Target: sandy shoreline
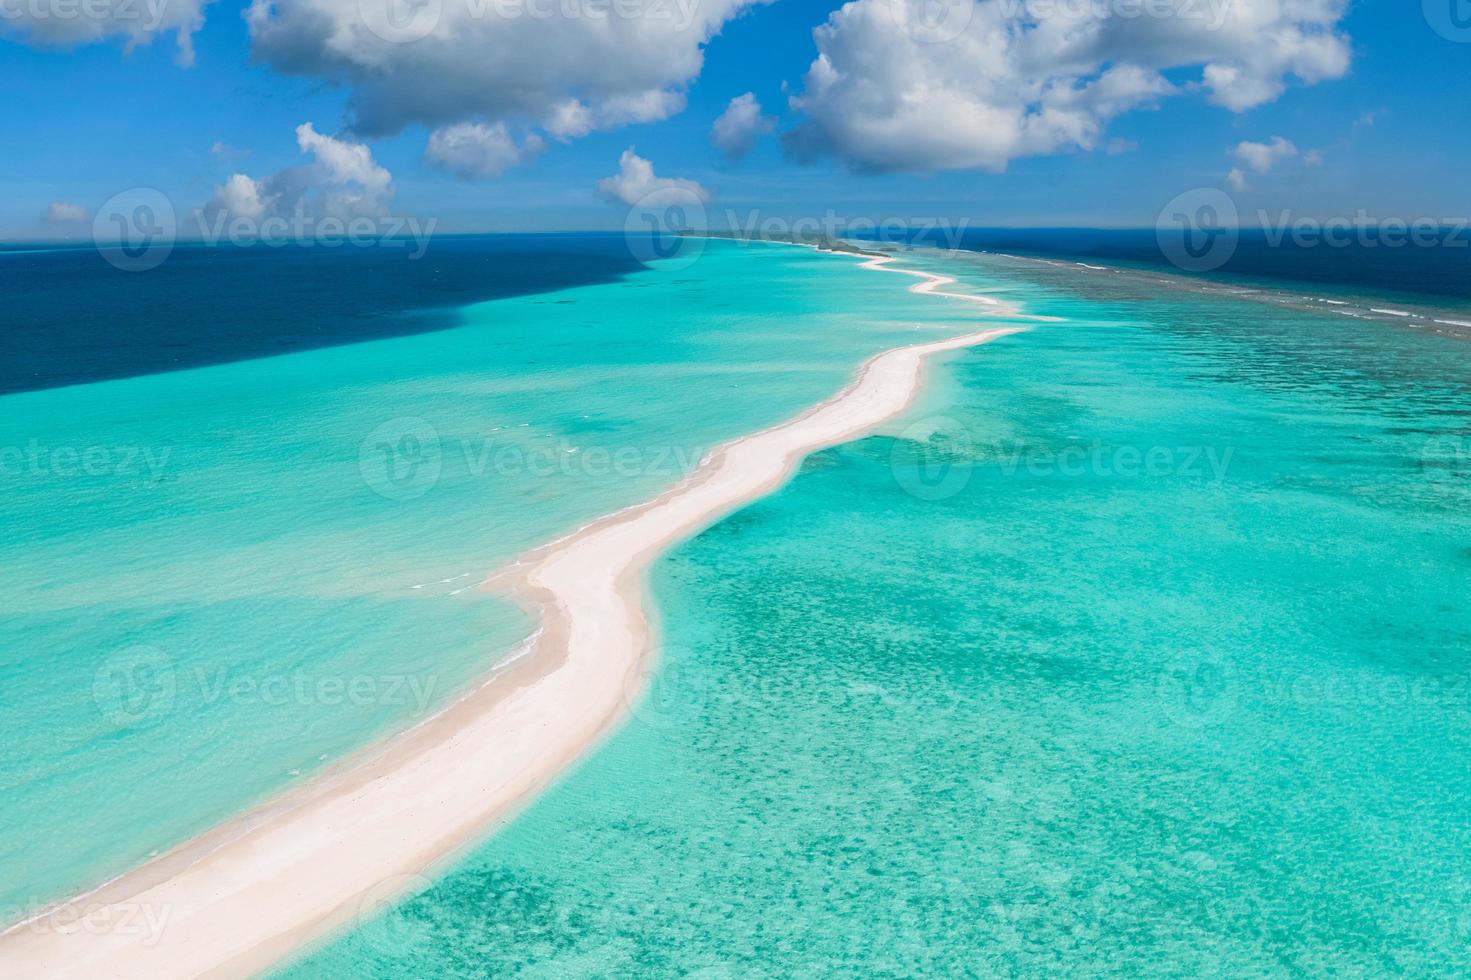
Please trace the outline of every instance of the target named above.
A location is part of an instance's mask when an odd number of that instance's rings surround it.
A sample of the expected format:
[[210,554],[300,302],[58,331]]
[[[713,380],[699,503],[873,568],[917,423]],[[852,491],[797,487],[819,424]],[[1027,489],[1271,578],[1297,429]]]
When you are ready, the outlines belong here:
[[[358,755],[261,808],[162,855],[89,894],[0,934],[0,959],[7,975],[58,978],[248,976],[427,881],[423,877],[493,831],[611,729],[641,691],[653,634],[645,608],[644,572],[658,554],[787,481],[806,454],[850,440],[906,410],[920,389],[924,360],[934,354],[975,346],[1027,328],[1008,326],[890,350],[868,360],[845,390],[792,420],[722,445],[686,480],[652,500],[605,517],[525,556],[491,581],[536,612],[541,625],[526,654],[433,718]],[[953,278],[890,266],[896,259],[879,256],[861,267],[918,277],[910,291],[962,299],[985,307],[985,315],[1034,320],[991,298],[943,291]]]

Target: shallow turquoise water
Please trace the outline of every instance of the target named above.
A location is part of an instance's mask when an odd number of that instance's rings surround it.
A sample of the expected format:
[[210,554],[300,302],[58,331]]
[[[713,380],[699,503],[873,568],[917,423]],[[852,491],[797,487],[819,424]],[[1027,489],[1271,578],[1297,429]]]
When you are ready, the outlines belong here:
[[[260,800],[357,746],[426,714],[503,656],[529,629],[519,612],[474,591],[473,583],[522,551],[673,483],[714,443],[785,418],[839,388],[864,356],[915,337],[917,309],[936,331],[953,334],[955,319],[846,259],[800,249],[713,242],[691,268],[642,270],[618,281],[478,304],[462,310],[457,328],[278,357],[0,397],[0,452],[4,452],[0,581],[0,918],[103,880]],[[118,310],[117,330],[150,308]],[[229,303],[230,278],[218,276],[219,302]]]
[[1216,296],[1156,291],[1131,279],[1079,293],[1064,273],[956,258],[946,268],[1011,282],[1032,309],[1071,318],[949,359],[920,405],[886,432],[812,457],[789,487],[728,519],[660,561],[652,578],[667,640],[657,678],[629,724],[514,823],[417,894],[281,971],[281,977],[1122,975],[1458,975],[1471,971],[1471,609],[1471,359],[1457,342]]

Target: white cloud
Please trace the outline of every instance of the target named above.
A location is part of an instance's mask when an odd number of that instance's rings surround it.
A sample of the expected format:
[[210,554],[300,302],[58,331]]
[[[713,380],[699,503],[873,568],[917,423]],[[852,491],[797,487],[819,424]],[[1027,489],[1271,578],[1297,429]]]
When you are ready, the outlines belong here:
[[1300,158],[1304,167],[1316,167],[1323,163],[1322,153],[1316,149],[1301,153],[1294,143],[1276,135],[1269,143],[1244,141],[1230,151],[1238,163],[1227,175],[1227,183],[1233,190],[1242,191],[1249,189],[1248,174],[1266,175],[1283,162]]
[[60,225],[85,223],[90,220],[91,215],[88,209],[76,204],[64,202],[52,202],[47,208],[45,215],[45,221],[50,224],[56,224]]
[[595,129],[595,121],[591,110],[577,99],[569,99],[553,106],[542,120],[543,127],[554,137],[563,141],[583,136]]
[[231,161],[249,156],[249,150],[235,147],[216,139],[212,144],[210,149],[211,155],[222,161]]
[[1232,152],[1240,164],[1255,174],[1262,175],[1270,172],[1277,163],[1297,156],[1299,152],[1295,144],[1277,135],[1268,143],[1261,143],[1246,141],[1239,144]]
[[265,215],[270,192],[264,190],[260,184],[245,174],[237,173],[231,175],[224,184],[217,188],[207,210],[225,212],[235,217],[250,219],[259,219]]
[[540,128],[557,139],[571,139],[596,130],[667,118],[685,107],[684,89],[703,69],[703,47],[729,19],[759,0],[635,0],[630,4],[573,0],[557,3],[522,0],[427,0],[415,7],[399,6],[397,20],[387,16],[388,7],[403,0],[254,0],[247,13],[255,57],[284,72],[327,80],[348,88],[353,130],[368,135],[388,134],[415,123],[437,128],[470,122]]
[[725,110],[714,122],[710,136],[711,143],[729,160],[738,160],[748,155],[762,136],[772,131],[775,121],[762,115],[762,108],[753,93],[749,92],[732,99]]
[[177,44],[176,62],[187,67],[194,62],[193,36],[203,25],[203,8],[212,0],[89,0],[84,4],[68,0],[28,0],[0,6],[0,37],[9,37],[35,47],[48,48],[66,48],[116,39],[123,41],[127,50],[150,44],[156,36],[173,33]]
[[314,157],[312,163],[290,168],[260,180],[241,173],[233,174],[216,191],[204,211],[208,214],[227,213],[234,217],[256,220],[273,216],[289,216],[299,212],[310,217],[333,217],[346,220],[357,217],[380,217],[386,215],[394,192],[391,174],[374,161],[367,146],[317,133],[310,121],[297,127],[296,134],[299,150]]
[[818,52],[791,107],[806,117],[786,143],[799,160],[832,154],[859,170],[924,172],[953,169],[1001,170],[1018,157],[1096,148],[1105,137],[1108,123],[1118,114],[1190,91],[1203,91],[1211,102],[1238,112],[1277,98],[1291,77],[1309,83],[1342,76],[1349,64],[1348,39],[1337,30],[1346,0],[1172,0],[1172,15],[1109,16],[1107,5],[1088,3],[1025,4],[1015,0],[950,0],[939,37],[932,11],[918,0],[853,0],[813,32]]
[[597,188],[603,195],[632,207],[656,194],[670,198],[685,198],[703,203],[711,199],[708,191],[695,181],[675,178],[664,178],[656,176],[650,161],[641,157],[630,147],[620,156],[620,170],[618,174],[598,181]]
[[497,176],[509,168],[524,163],[538,155],[545,147],[544,140],[533,134],[518,145],[504,124],[464,123],[438,129],[431,134],[426,153],[428,160],[443,168],[466,178],[485,178]]

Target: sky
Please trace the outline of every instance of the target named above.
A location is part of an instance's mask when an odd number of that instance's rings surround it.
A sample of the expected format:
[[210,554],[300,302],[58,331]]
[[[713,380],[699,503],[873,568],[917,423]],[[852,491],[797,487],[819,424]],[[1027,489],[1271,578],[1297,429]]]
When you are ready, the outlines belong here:
[[1227,193],[1241,213],[1455,220],[1470,209],[1466,162],[1471,159],[1471,3],[1463,0],[799,0],[0,0],[0,85],[9,96],[0,132],[0,239],[86,238],[111,201],[160,194],[184,224],[221,218],[410,216],[451,232],[620,228],[648,199],[685,198],[715,227],[816,218],[956,222],[987,226],[1152,227],[1171,198],[1206,187]]

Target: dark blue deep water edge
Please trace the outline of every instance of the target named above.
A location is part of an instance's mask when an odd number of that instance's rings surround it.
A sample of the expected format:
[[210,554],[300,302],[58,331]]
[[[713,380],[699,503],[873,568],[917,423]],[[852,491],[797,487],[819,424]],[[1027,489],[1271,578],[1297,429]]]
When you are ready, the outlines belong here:
[[[576,233],[436,237],[418,259],[409,248],[178,244],[162,264],[143,273],[115,268],[93,247],[0,247],[0,394],[144,375],[443,329],[456,323],[456,310],[468,303],[615,281],[642,267],[620,234]],[[1299,245],[1266,232],[1243,232],[1224,266],[1198,278],[1283,285],[1318,283],[1338,289],[1463,304],[1471,298],[1471,235],[1446,228],[1435,248],[1357,241],[1347,246]],[[936,232],[912,231],[887,240],[1182,273],[1163,253],[1155,229],[969,229],[951,242]]]
[[475,302],[613,281],[640,267],[619,235],[508,235],[435,238],[418,259],[405,247],[356,247],[178,244],[161,265],[143,272],[114,268],[91,246],[0,250],[0,393],[34,390],[183,369],[452,327],[456,308]]
[[[1471,299],[1471,230],[1445,226],[1428,237],[1431,244],[1416,244],[1387,226],[1359,233],[1295,235],[1291,229],[1242,229],[1227,261],[1204,275],[1212,278],[1274,283],[1316,283],[1366,292],[1464,300]],[[902,237],[913,243],[983,252],[1003,252],[1027,257],[1060,258],[1189,274],[1168,258],[1156,229],[989,229],[971,228],[949,241],[937,231],[913,231]]]

